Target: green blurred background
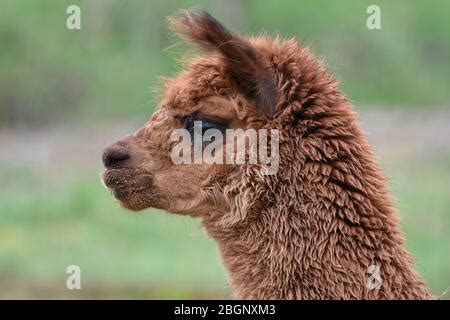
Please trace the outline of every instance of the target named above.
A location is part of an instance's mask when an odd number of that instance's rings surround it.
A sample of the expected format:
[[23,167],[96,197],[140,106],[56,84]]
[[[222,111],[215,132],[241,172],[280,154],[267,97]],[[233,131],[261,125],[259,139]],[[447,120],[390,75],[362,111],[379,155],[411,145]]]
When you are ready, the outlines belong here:
[[[382,169],[386,173],[401,216],[408,247],[416,259],[416,266],[436,295],[440,296],[450,285],[450,1],[274,1],[225,1],[99,1],[29,1],[1,0],[0,8],[0,298],[229,298],[231,292],[213,242],[207,239],[198,221],[151,210],[136,215],[119,208],[108,191],[100,185],[101,155],[103,147],[142,125],[151,114],[158,97],[159,76],[173,76],[180,68],[179,61],[188,47],[167,30],[166,17],[183,8],[205,8],[234,30],[246,34],[265,33],[295,36],[327,64],[341,84],[343,90],[355,104],[369,140],[375,147]],[[82,290],[66,290],[66,266],[79,265],[82,272]],[[372,3],[381,7],[381,30],[368,31],[366,9]],[[68,30],[66,9],[71,3],[81,6],[81,30]]]

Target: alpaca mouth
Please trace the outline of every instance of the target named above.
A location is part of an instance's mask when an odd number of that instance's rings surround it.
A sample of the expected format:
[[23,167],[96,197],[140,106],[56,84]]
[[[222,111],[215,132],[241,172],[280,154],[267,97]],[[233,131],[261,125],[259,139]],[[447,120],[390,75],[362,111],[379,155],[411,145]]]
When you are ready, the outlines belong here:
[[152,184],[152,175],[145,171],[137,169],[127,168],[119,168],[117,169],[109,169],[104,172],[103,177],[103,182],[105,186],[109,189],[113,190],[122,191],[130,190],[139,191],[149,188]]
[[128,168],[121,168],[119,169],[109,169],[105,171],[102,178],[102,182],[106,188],[108,188],[123,207],[135,211],[150,207],[155,206],[158,198],[153,186],[153,178],[151,174],[143,170]]

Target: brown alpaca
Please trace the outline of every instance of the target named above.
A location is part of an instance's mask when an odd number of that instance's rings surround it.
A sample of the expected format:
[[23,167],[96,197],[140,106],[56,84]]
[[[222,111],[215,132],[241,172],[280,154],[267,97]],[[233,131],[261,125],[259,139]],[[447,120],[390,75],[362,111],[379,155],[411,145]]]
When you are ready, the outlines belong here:
[[[145,127],[106,149],[103,158],[106,168],[104,181],[123,207],[136,211],[150,207],[161,208],[173,213],[200,217],[207,232],[217,243],[223,262],[228,270],[236,298],[248,299],[426,299],[432,297],[422,279],[412,268],[412,259],[404,247],[396,213],[383,176],[375,163],[373,152],[363,136],[350,103],[340,91],[336,82],[319,61],[293,39],[285,41],[266,37],[244,38],[229,31],[207,13],[184,12],[172,21],[172,25],[189,40],[205,49],[207,55],[192,60],[187,69],[174,78],[166,81],[164,96],[159,107]],[[280,129],[280,169],[276,175],[261,175],[261,165],[189,164],[175,165],[169,156],[174,143],[169,137],[173,130],[185,126],[188,117],[201,121],[212,120],[228,128]],[[372,264],[380,267],[381,285],[378,289],[368,286],[368,268]]]

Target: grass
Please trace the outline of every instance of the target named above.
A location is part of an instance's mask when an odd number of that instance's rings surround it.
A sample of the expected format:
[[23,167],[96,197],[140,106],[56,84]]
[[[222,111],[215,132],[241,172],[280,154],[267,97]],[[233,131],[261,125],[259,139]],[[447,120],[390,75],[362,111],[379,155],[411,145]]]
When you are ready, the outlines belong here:
[[449,239],[450,221],[448,217],[450,209],[450,160],[448,156],[441,159],[430,159],[426,157],[408,163],[402,162],[390,170],[391,175],[395,175],[395,179],[391,179],[391,188],[397,201],[397,205],[402,219],[402,228],[405,232],[407,246],[416,258],[416,268],[424,277],[427,283],[433,290],[436,295],[442,294],[450,285],[450,243]]
[[[36,169],[12,167],[1,172],[0,213],[0,273],[7,283],[12,282],[15,288],[12,292],[3,285],[0,290],[0,297],[31,296],[33,286],[44,288],[37,291],[36,296],[57,297],[85,297],[192,298],[226,298],[230,292],[223,269],[212,241],[205,236],[198,220],[172,215],[154,210],[148,210],[139,214],[131,214],[118,207],[107,190],[102,187],[96,174],[87,175],[81,171],[66,169],[65,178],[60,178],[57,167],[53,173]],[[386,171],[393,176],[390,186],[397,200],[402,219],[402,228],[406,234],[408,248],[416,259],[416,266],[437,295],[441,294],[450,284],[450,243],[448,239],[450,224],[448,217],[450,206],[449,193],[450,170],[447,159],[418,159],[407,164],[390,164]],[[73,264],[79,265],[82,270],[82,291],[73,294],[65,290],[66,267]]]

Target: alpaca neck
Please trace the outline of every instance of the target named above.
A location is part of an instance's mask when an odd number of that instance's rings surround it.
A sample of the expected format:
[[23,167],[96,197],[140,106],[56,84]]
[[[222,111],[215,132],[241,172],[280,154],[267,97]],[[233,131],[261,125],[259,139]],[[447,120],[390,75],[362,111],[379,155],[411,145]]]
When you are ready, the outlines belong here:
[[[412,261],[403,246],[403,239],[397,228],[397,218],[380,172],[371,160],[371,152],[360,155],[358,161],[347,163],[344,169],[341,164],[335,163],[336,168],[304,163],[299,172],[301,184],[285,183],[282,190],[290,190],[289,195],[280,191],[273,194],[271,204],[247,215],[246,219],[229,227],[220,227],[214,219],[205,219],[204,224],[207,231],[216,241],[225,266],[229,271],[231,283],[238,298],[251,299],[419,299],[431,297],[420,276],[411,268]],[[345,176],[339,175],[338,166],[342,170],[349,168],[366,173],[364,178],[354,176],[350,169]],[[359,144],[370,150],[362,139]],[[319,172],[326,174],[321,181]]]
[[[429,293],[419,276],[411,267],[410,257],[401,245],[396,245],[395,236],[389,230],[366,234],[356,226],[347,226],[354,231],[344,235],[345,228],[333,230],[319,227],[312,219],[299,213],[270,208],[261,213],[260,220],[227,229],[217,228],[205,222],[206,230],[215,240],[223,262],[228,271],[235,296],[241,299],[417,299],[430,298]],[[330,221],[329,226],[340,222]]]

